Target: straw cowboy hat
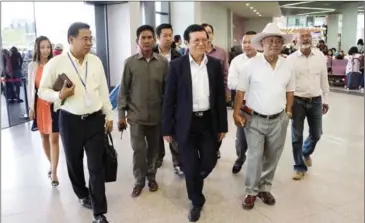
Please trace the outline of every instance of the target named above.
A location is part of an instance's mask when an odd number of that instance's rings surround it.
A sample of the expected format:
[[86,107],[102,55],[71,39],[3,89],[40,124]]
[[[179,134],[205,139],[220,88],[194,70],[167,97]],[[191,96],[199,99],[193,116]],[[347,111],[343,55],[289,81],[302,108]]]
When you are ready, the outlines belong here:
[[251,41],[251,45],[258,50],[263,50],[260,43],[264,38],[272,36],[278,36],[282,37],[284,41],[284,45],[292,42],[293,38],[293,35],[291,34],[286,34],[282,33],[279,27],[274,23],[268,23],[261,33],[259,33],[253,37]]

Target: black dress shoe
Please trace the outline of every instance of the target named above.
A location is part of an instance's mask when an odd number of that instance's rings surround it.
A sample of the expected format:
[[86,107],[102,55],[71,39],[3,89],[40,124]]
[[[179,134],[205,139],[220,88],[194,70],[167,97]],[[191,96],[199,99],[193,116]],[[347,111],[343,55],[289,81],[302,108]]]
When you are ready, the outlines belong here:
[[232,173],[235,174],[239,173],[241,171],[242,167],[242,165],[239,165],[235,164],[232,169]]
[[95,216],[93,221],[91,222],[94,223],[109,223],[109,222],[105,216],[103,215],[98,215],[96,216]]
[[199,220],[201,211],[202,209],[202,207],[192,207],[192,208],[189,213],[188,217],[190,222],[197,222]]
[[88,209],[92,209],[91,200],[89,196],[87,197],[86,197],[80,200],[81,205]]

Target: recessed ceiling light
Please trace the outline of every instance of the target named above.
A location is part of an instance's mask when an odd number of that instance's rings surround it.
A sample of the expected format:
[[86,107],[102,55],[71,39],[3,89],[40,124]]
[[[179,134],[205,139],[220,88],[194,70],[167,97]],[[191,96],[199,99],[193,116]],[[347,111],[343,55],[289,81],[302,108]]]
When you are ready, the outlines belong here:
[[251,10],[254,9],[252,6],[250,8]]
[[249,6],[251,4],[247,3],[246,6]]
[[255,12],[257,12],[257,10],[252,10]]

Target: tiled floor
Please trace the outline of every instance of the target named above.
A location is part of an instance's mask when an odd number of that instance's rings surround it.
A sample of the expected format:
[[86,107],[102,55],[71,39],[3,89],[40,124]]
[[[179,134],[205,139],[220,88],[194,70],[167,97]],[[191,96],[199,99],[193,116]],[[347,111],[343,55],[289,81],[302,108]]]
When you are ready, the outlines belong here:
[[[277,197],[277,205],[269,207],[258,201],[254,210],[246,211],[241,208],[241,201],[243,197],[243,173],[233,177],[230,169],[235,158],[234,139],[235,132],[230,111],[229,116],[230,131],[223,144],[221,160],[206,182],[205,191],[207,202],[200,222],[213,223],[233,223],[237,222],[267,223],[272,222],[283,223],[287,222],[312,223],[359,223],[364,222],[364,103],[363,97],[334,93],[330,93],[330,111],[324,118],[324,135],[313,158],[313,166],[304,180],[297,182],[291,180],[293,162],[289,137],[278,168],[272,192]],[[73,193],[68,179],[63,152],[61,156],[59,173],[60,183],[59,188],[52,188],[47,177],[48,166],[43,154],[38,133],[31,133],[29,123],[11,128],[2,131],[1,150],[1,199],[2,223],[51,223],[69,222],[74,223],[90,223],[92,216],[91,212],[82,208]],[[189,209],[184,180],[172,174],[170,156],[168,153],[164,164],[157,174],[161,190],[152,194],[146,189],[138,199],[131,198],[130,194],[133,184],[131,159],[132,155],[129,140],[129,134],[124,134],[122,140],[116,131],[113,137],[119,154],[120,165],[118,182],[106,185],[109,207],[108,217],[112,223],[171,223],[188,222],[186,215]]]

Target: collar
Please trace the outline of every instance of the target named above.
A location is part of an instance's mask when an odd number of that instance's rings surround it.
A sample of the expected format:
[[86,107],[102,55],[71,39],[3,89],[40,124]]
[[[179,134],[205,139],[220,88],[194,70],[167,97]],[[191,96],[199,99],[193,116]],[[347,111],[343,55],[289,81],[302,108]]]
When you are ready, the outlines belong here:
[[218,50],[219,47],[216,46],[212,44],[212,50],[208,53],[212,53]]
[[[285,60],[287,59],[285,58],[280,55],[279,54],[278,59],[276,64],[276,68],[275,69]],[[270,67],[271,65],[269,63],[266,59],[263,53],[262,56],[258,57],[257,57],[258,53],[254,58],[259,58],[265,63],[269,65]]]
[[[315,49],[313,48],[311,48],[310,56],[313,55],[317,55],[317,53]],[[300,57],[300,56],[304,56],[304,55],[299,48],[296,52],[297,52],[297,56]]]
[[[251,57],[252,58],[256,58],[254,57],[258,56],[262,54],[260,52],[256,52],[255,56]],[[250,56],[249,58],[245,52],[243,54],[246,59],[250,59]]]
[[[68,53],[73,61],[73,62],[77,62],[75,63],[80,64],[79,60],[75,57],[73,55],[70,50],[69,52],[68,50]],[[82,66],[84,63],[85,65],[85,61],[86,62],[88,58],[88,54],[86,54],[84,58]]]
[[[161,50],[158,44],[157,48],[159,53],[161,54]],[[169,55],[171,55],[172,50],[170,46],[170,48],[168,52]]]
[[[137,53],[137,57],[139,60],[144,59],[143,55],[139,52]],[[152,55],[150,59],[154,59],[152,58],[157,59],[159,58],[157,57],[155,52],[152,52]]]
[[[204,54],[204,57],[202,61],[201,65],[206,65],[208,62],[208,58],[206,54]],[[189,54],[189,59],[190,63],[194,63],[197,64],[193,58],[192,57],[190,53]]]

